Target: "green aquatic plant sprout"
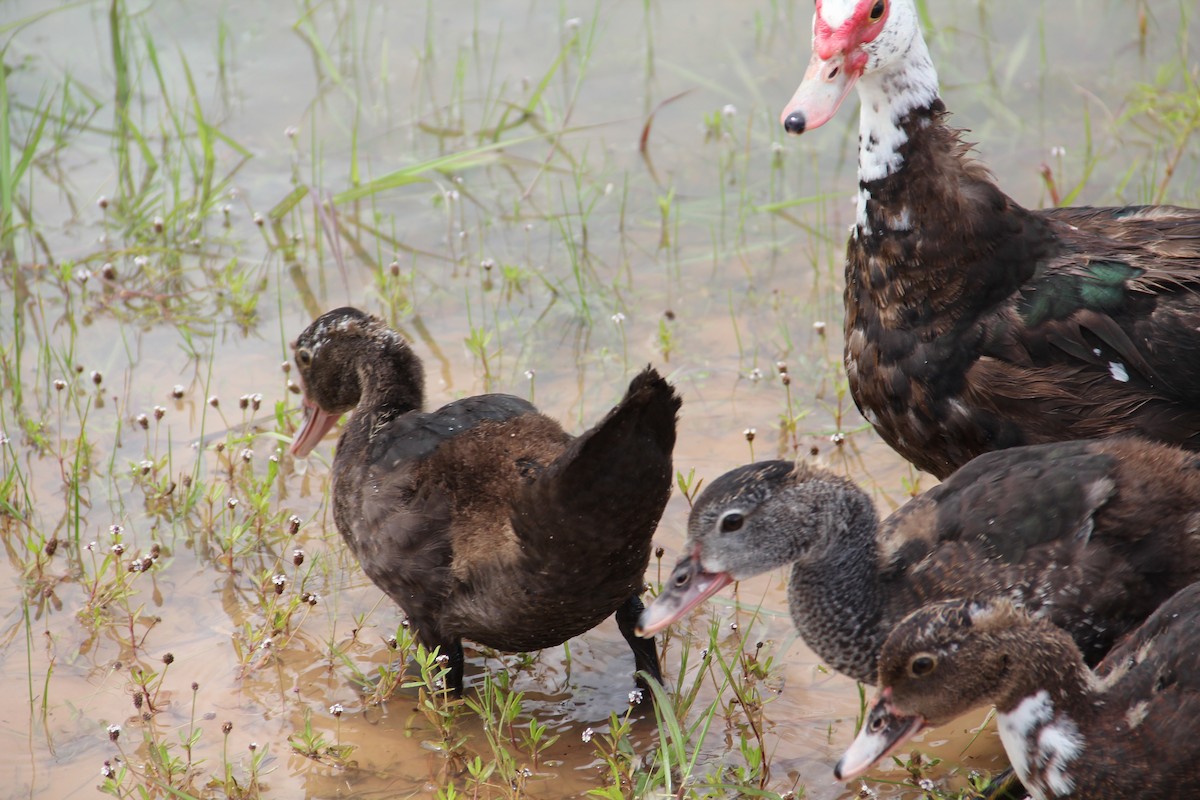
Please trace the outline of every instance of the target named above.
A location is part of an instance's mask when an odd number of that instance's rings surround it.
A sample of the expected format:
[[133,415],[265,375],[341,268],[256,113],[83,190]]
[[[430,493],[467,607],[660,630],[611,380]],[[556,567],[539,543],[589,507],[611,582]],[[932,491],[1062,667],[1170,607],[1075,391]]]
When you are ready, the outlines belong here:
[[[841,361],[842,265],[856,147],[853,123],[818,139],[786,140],[776,117],[802,70],[812,5],[795,0],[608,3],[512,2],[182,4],[8,0],[0,32],[0,568],[11,611],[0,645],[0,666],[14,687],[0,706],[13,721],[12,793],[42,799],[88,791],[124,798],[439,797],[846,797],[828,771],[853,732],[860,696],[793,640],[778,578],[750,581],[658,639],[666,681],[631,701],[625,642],[611,624],[536,658],[471,651],[465,695],[445,691],[438,655],[418,648],[396,609],[369,583],[337,537],[328,500],[332,438],[301,463],[286,454],[301,412],[290,342],[316,315],[345,304],[370,309],[403,334],[425,359],[431,405],[491,390],[532,398],[575,433],[613,404],[634,370],[653,362],[684,395],[673,497],[656,538],[650,595],[679,554],[689,504],[706,481],[753,457],[816,458],[868,487],[879,502],[894,507],[928,484],[879,442],[851,403]],[[1038,0],[1017,20],[996,5],[927,0],[917,3],[960,123],[1021,202],[1200,204],[1194,67],[1198,17],[1186,3],[1122,0],[1100,16],[1081,6]],[[963,763],[987,744],[989,733],[952,738],[931,763],[882,772],[881,798],[949,797],[980,782]]]

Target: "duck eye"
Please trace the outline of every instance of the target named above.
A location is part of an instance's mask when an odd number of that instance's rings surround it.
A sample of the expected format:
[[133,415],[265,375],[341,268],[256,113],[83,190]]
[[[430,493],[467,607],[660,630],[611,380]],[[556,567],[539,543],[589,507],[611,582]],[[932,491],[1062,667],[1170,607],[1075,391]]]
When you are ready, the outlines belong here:
[[873,716],[869,721],[869,730],[873,733],[879,733],[885,726],[885,719],[881,716]]
[[682,569],[676,571],[672,578],[673,585],[677,588],[681,588],[685,586],[689,583],[691,575],[690,570]]
[[744,522],[744,518],[742,514],[738,512],[728,512],[721,519],[719,525],[720,532],[725,533],[733,532],[742,528]]
[[310,350],[306,348],[300,348],[296,354],[296,359],[299,365],[303,367],[306,367],[310,365],[312,361],[312,355]]
[[869,17],[871,22],[876,22],[880,20],[884,14],[886,3],[885,5],[885,0],[877,0],[871,10]]
[[927,653],[923,653],[915,656],[910,660],[908,671],[914,677],[921,677],[929,674],[935,670],[937,665],[937,660],[935,656]]

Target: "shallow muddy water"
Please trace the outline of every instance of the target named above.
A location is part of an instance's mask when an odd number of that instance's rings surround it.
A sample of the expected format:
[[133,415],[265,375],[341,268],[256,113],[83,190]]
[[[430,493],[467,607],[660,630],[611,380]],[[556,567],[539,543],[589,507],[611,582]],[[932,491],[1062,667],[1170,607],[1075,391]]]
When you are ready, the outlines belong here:
[[[74,4],[48,10],[39,0],[9,0],[4,61],[15,165],[26,142],[38,139],[20,182],[0,305],[3,580],[8,592],[0,673],[10,689],[0,701],[6,741],[0,768],[13,796],[45,798],[97,794],[105,761],[132,764],[121,791],[129,796],[162,753],[183,760],[194,729],[195,792],[230,773],[265,797],[428,797],[471,784],[453,771],[412,688],[372,705],[355,679],[389,666],[400,614],[364,577],[333,530],[327,499],[332,437],[305,463],[284,455],[299,405],[284,367],[290,342],[317,313],[349,303],[384,316],[410,340],[427,365],[429,406],[488,390],[528,396],[575,433],[601,417],[644,363],[665,370],[684,396],[675,468],[707,480],[755,457],[814,458],[868,486],[884,514],[933,481],[904,465],[857,416],[841,373],[841,256],[854,205],[856,108],[802,138],[786,138],[776,119],[808,62],[811,2],[572,1]],[[1188,3],[1124,0],[1000,3],[931,0],[923,5],[947,103],[1009,193],[1030,206],[1048,203],[1043,164],[1064,193],[1081,181],[1078,204],[1149,201],[1172,165],[1165,200],[1200,206],[1200,159],[1193,144],[1177,160],[1170,126],[1136,109],[1140,83],[1174,91],[1198,59],[1187,43],[1200,31]],[[698,654],[716,636],[722,654],[772,660],[754,686],[765,703],[759,716],[723,703],[703,740],[693,736],[695,794],[725,794],[746,774],[741,742],[760,739],[768,761],[744,785],[820,799],[854,796],[832,778],[832,765],[852,737],[861,699],[854,682],[823,670],[787,620],[783,575],[748,581],[674,630],[664,648],[668,676],[691,686]],[[505,672],[526,698],[520,724],[534,716],[560,738],[530,766],[524,790],[534,797],[575,796],[608,783],[599,742],[633,686],[629,650],[612,622],[532,660],[469,651],[468,682],[478,688],[486,671]],[[974,738],[982,713],[926,735],[922,745],[944,762],[928,774],[958,786],[964,771],[1003,766],[993,728]],[[666,551],[647,576],[653,584],[675,563],[688,508],[677,490],[655,540]],[[351,745],[350,764],[300,755],[306,724],[329,744]],[[489,756],[483,724],[468,712],[454,723],[469,753]],[[920,796],[894,767],[867,781],[880,796]],[[630,739],[640,754],[655,749],[653,714],[637,710]],[[717,698],[716,680],[702,680],[697,709]],[[158,543],[159,558],[142,573],[128,568]],[[271,621],[291,601],[282,633]]]

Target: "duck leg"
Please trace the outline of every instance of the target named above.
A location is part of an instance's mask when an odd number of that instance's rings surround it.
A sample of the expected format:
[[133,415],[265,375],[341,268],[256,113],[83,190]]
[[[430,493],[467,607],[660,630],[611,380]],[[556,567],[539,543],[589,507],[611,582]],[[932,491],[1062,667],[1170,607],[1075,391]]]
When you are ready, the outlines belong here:
[[[652,638],[648,639],[640,637],[635,633],[644,606],[638,594],[633,594],[617,609],[615,616],[618,627],[634,654],[636,669],[645,672],[661,684],[662,679],[657,647],[657,642]],[[642,686],[640,678],[638,682]]]
[[1014,770],[1010,767],[992,777],[989,783],[982,791],[976,800],[1015,800],[1026,797],[1028,793],[1024,788]]
[[447,655],[449,660],[447,664],[448,671],[445,678],[447,687],[457,695],[462,695],[464,686],[465,658],[461,640],[456,640],[441,648],[441,652]]

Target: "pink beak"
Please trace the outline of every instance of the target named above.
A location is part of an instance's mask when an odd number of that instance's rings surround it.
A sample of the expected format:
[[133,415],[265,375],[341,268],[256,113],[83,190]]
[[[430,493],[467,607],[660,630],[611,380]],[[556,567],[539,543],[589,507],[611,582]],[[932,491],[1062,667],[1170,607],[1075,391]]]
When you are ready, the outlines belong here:
[[815,48],[801,83],[790,101],[781,113],[780,119],[787,133],[800,134],[823,125],[832,118],[862,73],[868,59],[866,54],[857,48],[836,52],[828,58],[821,58]]
[[845,752],[834,769],[835,777],[841,781],[849,781],[863,774],[879,761],[891,753],[922,730],[927,722],[920,715],[905,715],[896,711],[892,704],[891,688],[884,688],[868,712],[861,729],[853,743]]
[[305,396],[303,403],[305,414],[301,427],[294,439],[290,449],[292,455],[299,458],[307,456],[336,423],[339,416],[323,411]]

